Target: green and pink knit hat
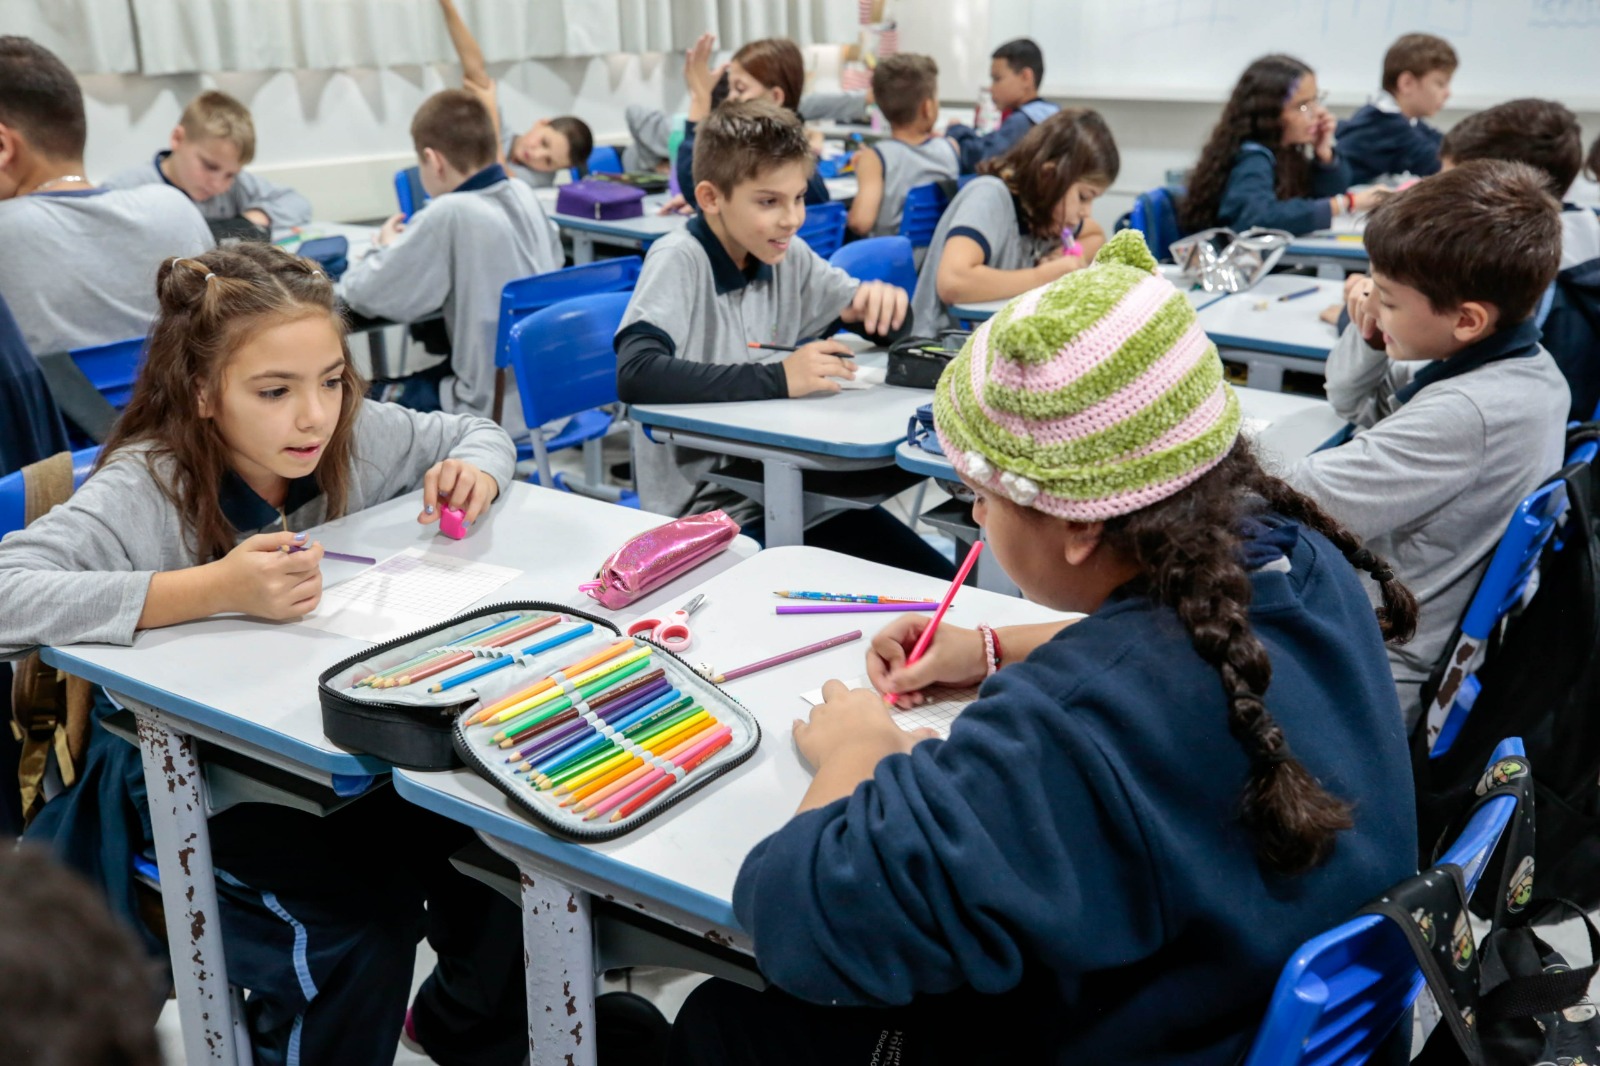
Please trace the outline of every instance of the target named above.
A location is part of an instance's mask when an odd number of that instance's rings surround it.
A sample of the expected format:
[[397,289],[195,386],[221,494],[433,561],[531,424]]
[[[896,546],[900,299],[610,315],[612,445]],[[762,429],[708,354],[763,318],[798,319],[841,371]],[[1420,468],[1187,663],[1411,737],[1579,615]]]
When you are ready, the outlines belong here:
[[1016,298],[978,330],[943,373],[934,396],[935,429],[947,457],[969,481],[1048,514],[1075,521],[1100,521],[1146,508],[1192,483],[1228,455],[1241,422],[1238,399],[1223,379],[1221,362],[1187,298],[1162,277],[1139,232],[1125,229],[1103,245],[1093,265]]

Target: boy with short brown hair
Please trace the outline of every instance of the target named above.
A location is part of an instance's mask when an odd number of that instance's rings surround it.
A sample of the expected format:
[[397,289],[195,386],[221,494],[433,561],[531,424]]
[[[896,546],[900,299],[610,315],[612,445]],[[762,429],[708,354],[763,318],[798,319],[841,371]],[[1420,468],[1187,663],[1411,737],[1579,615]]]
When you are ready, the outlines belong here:
[[959,175],[960,161],[954,142],[933,132],[938,116],[938,67],[930,56],[899,54],[880,60],[871,77],[875,102],[891,128],[891,136],[857,152],[854,163],[859,188],[850,209],[846,225],[859,236],[897,234],[909,189],[940,180],[953,180]]
[[1414,33],[1399,37],[1385,54],[1382,91],[1336,128],[1339,151],[1348,162],[1354,184],[1381,183],[1384,178],[1408,173],[1421,177],[1438,172],[1440,132],[1423,121],[1441,111],[1450,94],[1450,83],[1459,61],[1449,42],[1429,34]]
[[244,170],[255,158],[256,134],[250,112],[238,99],[217,90],[207,90],[187,105],[172,133],[168,148],[157,153],[151,163],[123,170],[103,182],[110,189],[162,183],[178,188],[192,199],[208,222],[244,218],[268,230],[307,224],[313,215],[309,201],[289,187],[278,185]]

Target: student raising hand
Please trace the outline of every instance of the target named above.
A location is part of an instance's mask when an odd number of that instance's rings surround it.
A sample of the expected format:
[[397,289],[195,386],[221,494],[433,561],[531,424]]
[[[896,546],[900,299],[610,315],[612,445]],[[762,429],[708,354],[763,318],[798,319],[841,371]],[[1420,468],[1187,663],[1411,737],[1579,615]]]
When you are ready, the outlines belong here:
[[905,320],[910,299],[904,289],[879,281],[866,281],[858,287],[850,305],[841,312],[840,319],[847,324],[860,324],[867,335],[883,336],[899,329]]
[[712,90],[718,79],[726,68],[726,64],[712,70],[710,63],[716,40],[714,33],[707,32],[702,34],[686,53],[684,71],[685,82],[689,92],[688,121],[700,122],[710,114]]
[[441,502],[463,512],[465,522],[469,526],[488,509],[499,494],[499,483],[491,476],[470,463],[451,458],[436,464],[425,473],[423,486],[424,506],[418,517],[418,523],[431,524],[439,520],[439,506]]

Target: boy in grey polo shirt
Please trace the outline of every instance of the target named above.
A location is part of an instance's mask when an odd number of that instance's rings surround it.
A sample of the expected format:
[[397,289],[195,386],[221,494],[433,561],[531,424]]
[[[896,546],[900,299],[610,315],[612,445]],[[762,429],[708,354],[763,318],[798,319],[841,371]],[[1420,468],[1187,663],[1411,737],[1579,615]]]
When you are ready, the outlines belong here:
[[[843,325],[884,344],[910,331],[906,292],[880,282],[860,282],[822,260],[794,234],[803,221],[806,184],[815,163],[798,116],[766,100],[722,104],[701,126],[693,161],[697,195],[704,213],[653,245],[616,339],[619,396],[631,404],[779,399],[840,390],[839,380],[855,377],[847,346],[829,338]],[[714,492],[701,482],[716,458],[690,449],[654,444],[636,428],[634,439],[635,482],[645,509],[676,515],[722,505],[743,521],[760,513],[752,501]],[[801,345],[790,354],[750,349],[749,344]]]

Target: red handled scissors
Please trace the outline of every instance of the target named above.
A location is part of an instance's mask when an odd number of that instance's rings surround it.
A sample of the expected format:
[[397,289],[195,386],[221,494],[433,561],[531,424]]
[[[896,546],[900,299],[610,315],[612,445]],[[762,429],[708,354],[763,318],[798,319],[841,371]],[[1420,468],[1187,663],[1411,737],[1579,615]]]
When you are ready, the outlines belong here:
[[680,651],[688,648],[692,642],[692,635],[689,625],[689,617],[702,606],[705,596],[700,593],[664,619],[649,618],[642,619],[632,624],[627,631],[629,636],[647,638],[672,651]]

